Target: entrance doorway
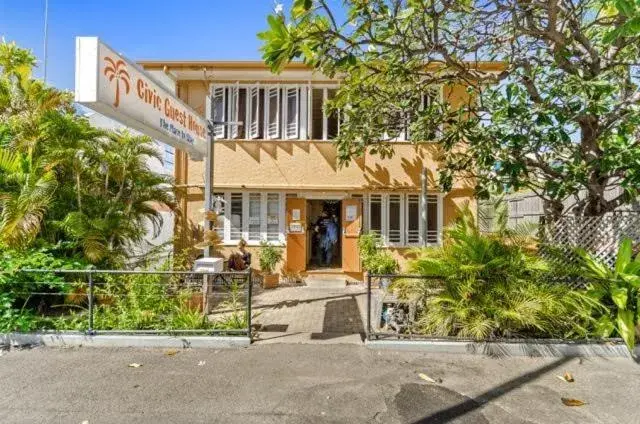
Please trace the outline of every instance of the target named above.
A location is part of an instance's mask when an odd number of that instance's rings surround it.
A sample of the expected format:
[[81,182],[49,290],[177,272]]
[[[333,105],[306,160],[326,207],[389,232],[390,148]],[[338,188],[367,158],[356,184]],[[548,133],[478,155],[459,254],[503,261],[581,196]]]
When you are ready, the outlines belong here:
[[341,226],[342,220],[342,200],[331,200],[311,199],[307,201],[307,266],[307,270],[328,269],[342,269],[342,230]]

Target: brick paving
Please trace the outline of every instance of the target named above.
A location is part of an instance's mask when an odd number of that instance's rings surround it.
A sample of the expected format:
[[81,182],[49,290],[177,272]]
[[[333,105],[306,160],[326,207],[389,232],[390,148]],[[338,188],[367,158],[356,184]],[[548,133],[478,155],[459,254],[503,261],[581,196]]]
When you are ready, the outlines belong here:
[[340,288],[292,287],[281,287],[269,290],[257,290],[254,296],[252,308],[254,317],[253,322],[260,333],[312,333],[319,337],[323,334],[360,334],[364,333],[366,315],[366,288],[360,284]]

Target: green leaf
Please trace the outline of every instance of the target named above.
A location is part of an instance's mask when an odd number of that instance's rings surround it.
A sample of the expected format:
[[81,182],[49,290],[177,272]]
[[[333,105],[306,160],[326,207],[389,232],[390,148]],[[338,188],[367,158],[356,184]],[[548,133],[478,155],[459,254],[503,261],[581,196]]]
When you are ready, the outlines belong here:
[[634,315],[633,311],[625,310],[619,310],[617,316],[616,323],[618,332],[625,342],[629,350],[632,351],[635,346],[635,334]]
[[628,293],[628,289],[621,287],[613,287],[611,291],[611,297],[613,301],[619,309],[625,310],[627,309]]
[[625,238],[621,243],[618,252],[616,260],[615,269],[617,273],[623,273],[626,267],[631,263],[632,257],[632,249],[633,251],[632,240],[629,238]]
[[311,9],[312,5],[312,0],[294,0],[291,13],[294,19],[298,18],[303,15]]
[[628,0],[616,0],[615,3],[616,8],[623,14],[626,16],[630,16],[634,13],[635,9],[633,2],[634,1]]
[[611,336],[615,330],[615,326],[613,322],[609,316],[603,315],[596,322],[595,327],[597,335],[603,338],[607,338]]

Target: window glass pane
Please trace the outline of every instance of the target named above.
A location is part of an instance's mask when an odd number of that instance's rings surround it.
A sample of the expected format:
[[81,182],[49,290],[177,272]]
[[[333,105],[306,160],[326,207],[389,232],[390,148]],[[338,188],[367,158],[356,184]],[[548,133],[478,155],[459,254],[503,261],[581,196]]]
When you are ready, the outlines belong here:
[[382,200],[381,195],[372,194],[370,197],[369,212],[369,227],[370,231],[375,232],[381,235],[382,229]]
[[278,193],[267,193],[267,241],[279,241],[280,221],[280,211],[279,209],[280,197]]
[[[335,111],[328,116],[327,123],[328,128],[327,129],[327,133],[328,139],[334,139],[338,134],[338,121],[339,117],[337,112]],[[328,100],[330,100],[335,96],[337,89],[328,89]]]
[[401,197],[400,195],[389,195],[389,223],[388,227],[389,231],[388,240],[393,243],[399,243],[401,240],[401,215],[400,211],[401,209],[400,205]]
[[415,243],[419,243],[419,195],[413,194],[407,196],[407,225],[406,242],[409,244]]
[[248,240],[257,241],[261,239],[260,229],[261,219],[261,197],[260,193],[249,193],[249,200],[248,235]]
[[427,243],[438,243],[438,224],[437,220],[438,212],[437,210],[438,206],[438,200],[437,195],[427,195]]
[[242,229],[243,225],[242,214],[242,193],[231,193],[230,218],[230,240],[239,240],[242,236]]
[[311,137],[312,139],[321,140],[323,132],[323,111],[322,107],[323,103],[323,89],[312,89],[312,121],[311,126],[312,132]]
[[247,99],[247,88],[239,88],[238,113],[238,121],[244,123],[238,126],[238,138],[245,138],[246,109]]

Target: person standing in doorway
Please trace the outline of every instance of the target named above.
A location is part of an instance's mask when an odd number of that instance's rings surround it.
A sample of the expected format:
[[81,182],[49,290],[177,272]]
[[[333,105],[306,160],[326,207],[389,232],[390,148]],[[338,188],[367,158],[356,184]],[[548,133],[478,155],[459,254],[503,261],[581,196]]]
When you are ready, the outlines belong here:
[[322,212],[316,221],[313,228],[312,241],[312,254],[316,266],[321,266],[324,258],[324,254],[323,241],[325,237],[326,231],[326,221],[328,216],[326,212],[322,210]]
[[333,261],[333,255],[334,249],[338,239],[338,226],[335,217],[329,218],[325,220],[325,234],[323,240],[322,246],[324,253],[324,258],[325,266],[330,266]]

